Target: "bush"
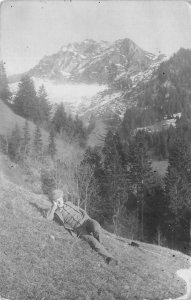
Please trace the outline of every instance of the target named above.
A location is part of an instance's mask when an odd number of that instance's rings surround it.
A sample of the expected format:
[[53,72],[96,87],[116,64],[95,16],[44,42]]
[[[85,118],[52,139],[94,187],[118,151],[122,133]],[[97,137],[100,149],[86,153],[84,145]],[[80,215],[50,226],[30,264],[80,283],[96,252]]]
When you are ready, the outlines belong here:
[[49,194],[52,190],[56,189],[56,179],[55,170],[51,169],[42,169],[41,172],[41,186],[44,193],[45,194]]

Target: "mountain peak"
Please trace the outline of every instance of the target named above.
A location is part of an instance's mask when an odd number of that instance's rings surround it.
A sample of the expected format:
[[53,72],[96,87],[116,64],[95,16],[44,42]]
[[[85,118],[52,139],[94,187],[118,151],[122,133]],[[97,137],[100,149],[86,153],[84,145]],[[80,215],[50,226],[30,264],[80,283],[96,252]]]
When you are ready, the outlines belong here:
[[83,42],[82,40],[82,43],[97,43],[95,40],[87,38],[87,40],[86,38]]
[[117,44],[129,45],[128,46],[134,45],[138,47],[135,43],[136,42],[134,42],[129,38],[122,38],[124,39],[119,39],[114,42]]
[[[153,54],[146,52],[137,45],[130,38],[118,39],[114,42],[102,41],[98,42],[91,39],[86,39],[81,42],[70,43],[67,45],[62,46],[58,52],[52,55],[44,57],[29,73],[31,76],[47,78],[58,81],[67,81],[86,83],[111,84],[115,79],[120,77],[120,74],[127,74],[127,77],[138,72],[143,72],[158,58]],[[110,66],[115,66],[112,71],[114,74],[108,74],[108,70],[111,73]]]

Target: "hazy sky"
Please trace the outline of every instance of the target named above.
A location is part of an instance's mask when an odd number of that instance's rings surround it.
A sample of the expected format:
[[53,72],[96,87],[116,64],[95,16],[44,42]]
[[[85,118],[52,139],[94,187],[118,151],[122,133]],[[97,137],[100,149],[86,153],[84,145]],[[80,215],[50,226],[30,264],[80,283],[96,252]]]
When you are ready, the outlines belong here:
[[1,35],[0,46],[1,54],[3,59],[6,63],[6,67],[8,74],[20,73],[27,70],[35,65],[43,56],[57,52],[62,45],[76,41],[81,41],[87,38],[91,38],[98,41],[103,40],[114,41],[114,40],[127,37],[131,39],[144,49],[156,53],[160,52],[170,55],[179,49],[180,47],[191,48],[191,6],[185,1],[88,1],[74,1],[70,2],[60,1],[7,1],[2,4],[0,12],[0,31]]

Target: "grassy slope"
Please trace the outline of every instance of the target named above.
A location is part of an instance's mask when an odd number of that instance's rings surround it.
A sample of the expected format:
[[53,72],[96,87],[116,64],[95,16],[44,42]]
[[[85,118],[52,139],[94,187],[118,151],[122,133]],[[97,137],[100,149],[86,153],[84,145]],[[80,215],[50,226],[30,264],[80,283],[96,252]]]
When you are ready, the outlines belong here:
[[2,100],[0,100],[0,134],[6,134],[10,133],[10,131],[14,128],[17,123],[19,127],[23,127],[26,120],[21,117],[14,114],[9,107],[2,102]]
[[[25,118],[15,114],[0,98],[0,134],[6,135],[8,134],[9,135],[16,125],[22,130],[24,126],[25,122]],[[42,132],[43,141],[46,142],[48,138],[48,133],[44,130],[42,128],[41,132]],[[29,121],[29,126],[31,134],[33,134],[35,129],[35,124]]]
[[49,222],[43,217],[49,204],[45,196],[33,194],[28,190],[10,181],[13,172],[17,170],[4,174],[5,165],[0,163],[0,241],[0,266],[0,296],[10,299],[19,300],[30,299],[47,300],[80,299],[101,299],[105,300],[120,299],[150,299],[154,300],[174,297],[184,293],[184,283],[179,280],[175,273],[180,268],[188,267],[188,257],[180,253],[164,248],[146,244],[142,244],[140,249],[129,246],[125,243],[105,235],[105,245],[119,260],[119,266],[106,265],[103,260],[84,242],[70,236],[64,229],[53,222]]

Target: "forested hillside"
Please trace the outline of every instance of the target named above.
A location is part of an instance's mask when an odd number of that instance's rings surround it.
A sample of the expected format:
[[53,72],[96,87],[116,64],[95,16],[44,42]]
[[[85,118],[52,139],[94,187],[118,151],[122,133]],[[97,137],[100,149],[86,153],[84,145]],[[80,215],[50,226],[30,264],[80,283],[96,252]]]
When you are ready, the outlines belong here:
[[173,115],[182,112],[187,112],[191,104],[191,97],[190,99],[191,91],[190,85],[191,71],[191,50],[187,49],[181,49],[169,59],[161,63],[158,69],[154,73],[150,81],[145,84],[139,85],[139,92],[134,98],[137,102],[136,106],[127,110],[124,116],[123,123],[123,128],[134,129],[138,127],[144,127],[153,124],[158,121],[165,119],[173,118]]

